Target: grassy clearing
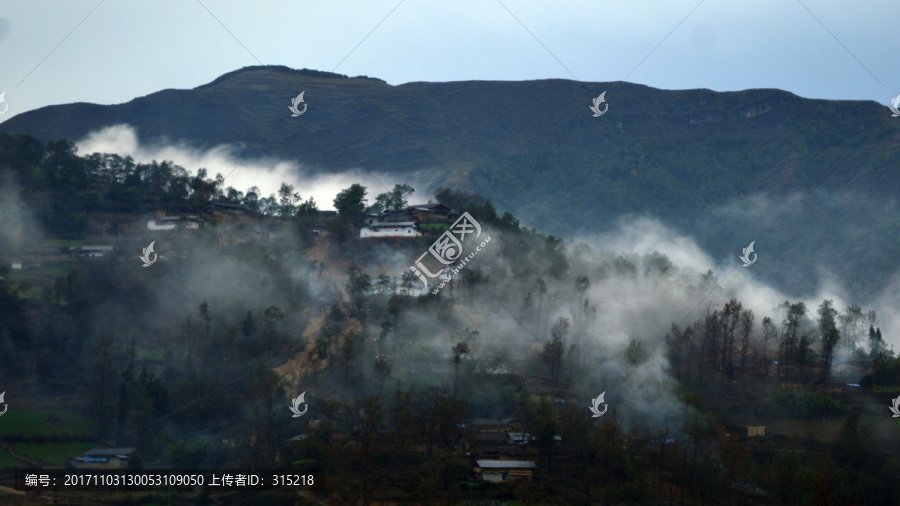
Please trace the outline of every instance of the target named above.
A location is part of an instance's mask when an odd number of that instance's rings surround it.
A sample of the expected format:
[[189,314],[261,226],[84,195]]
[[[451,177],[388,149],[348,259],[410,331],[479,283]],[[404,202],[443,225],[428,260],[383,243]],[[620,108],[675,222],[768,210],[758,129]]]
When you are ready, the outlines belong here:
[[770,421],[765,424],[767,437],[779,434],[800,438],[811,438],[820,442],[827,443],[833,441],[839,434],[844,423],[844,419],[811,420],[806,418],[784,418]]
[[40,299],[43,293],[43,287],[34,285],[31,285],[28,290],[22,291],[20,286],[18,289],[18,293],[20,298],[27,299]]
[[449,224],[443,223],[419,223],[419,227],[424,230],[440,231],[449,230]]
[[886,395],[895,396],[900,395],[900,387],[892,386],[874,386],[872,389],[872,393],[876,395]]
[[40,282],[43,276],[36,270],[30,270],[24,271],[12,270],[8,273],[7,277],[10,282],[18,284],[25,283],[34,284]]
[[68,459],[82,454],[86,451],[96,446],[90,443],[21,443],[10,445],[14,452],[40,461],[45,464],[64,464]]
[[49,277],[53,279],[67,276],[74,268],[74,262],[69,261],[63,262],[55,263],[37,268],[22,270],[10,270],[8,276],[10,281],[16,283],[26,282],[31,284],[46,283]]
[[[90,431],[90,424],[81,414],[74,410],[20,409],[9,409],[0,425],[0,437],[13,435],[26,436],[87,436]],[[58,418],[58,424],[54,425],[47,417],[49,413],[54,413]],[[53,420],[53,414],[49,418]]]
[[51,275],[55,277],[65,277],[74,269],[75,263],[70,261],[65,262],[61,262],[48,267],[41,270],[44,274]]
[[846,410],[841,401],[834,397],[826,394],[807,392],[799,392],[788,390],[779,390],[775,395],[773,399],[775,403],[787,411],[790,415],[808,419],[821,416],[836,415],[843,414]]
[[0,468],[19,467],[23,465],[14,460],[12,456],[7,453],[4,449],[0,448]]

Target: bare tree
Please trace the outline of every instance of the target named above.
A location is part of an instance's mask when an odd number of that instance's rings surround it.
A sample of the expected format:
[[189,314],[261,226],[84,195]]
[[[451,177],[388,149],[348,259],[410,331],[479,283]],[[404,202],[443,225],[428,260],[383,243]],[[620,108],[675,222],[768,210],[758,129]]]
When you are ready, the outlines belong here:
[[523,299],[522,305],[520,310],[522,319],[526,319],[531,317],[533,313],[533,301],[532,292],[528,291],[526,295]]
[[377,441],[376,435],[381,425],[381,419],[383,415],[383,408],[379,396],[367,396],[361,400],[358,407],[348,407],[350,422],[353,428],[353,432],[357,433],[359,443],[358,450],[359,460],[358,465],[361,469],[361,498],[363,506],[371,504],[368,496],[371,488],[370,483],[371,476],[375,471],[376,467],[372,459],[373,447]]
[[187,344],[187,357],[189,361],[192,355],[193,343],[193,338],[195,333],[192,318],[194,316],[189,314],[185,319],[182,325],[182,331],[183,339]]
[[726,371],[726,374],[731,380],[733,375],[733,348],[734,334],[740,318],[740,314],[743,308],[741,303],[736,299],[732,298],[728,303],[726,303],[721,314],[722,328],[724,332],[722,351],[722,364]]
[[585,296],[586,292],[590,289],[591,285],[590,280],[588,276],[580,276],[575,278],[575,286],[582,300]]
[[782,322],[782,341],[781,345],[782,355],[782,360],[786,366],[790,366],[798,361],[800,338],[799,332],[802,318],[806,312],[806,307],[803,302],[799,302],[792,304],[787,300],[778,307],[785,311],[785,318]]
[[209,310],[208,303],[204,301],[198,306],[198,310],[202,320],[204,321],[205,327],[205,338],[208,343],[210,334],[210,329],[211,315]]
[[360,339],[359,333],[351,329],[344,334],[340,349],[340,356],[343,369],[343,377],[346,383],[349,379],[349,374],[350,370],[358,351],[358,343]]
[[392,365],[387,356],[379,355],[375,357],[374,370],[379,386],[378,394],[381,394],[384,384],[392,372]]
[[685,362],[686,379],[689,383],[693,377],[691,362],[694,338],[698,332],[699,324],[695,324],[688,327],[683,331],[682,337],[686,351],[686,364]]
[[837,312],[834,308],[831,300],[824,300],[818,309],[819,320],[818,325],[822,340],[822,350],[824,362],[823,366],[823,378],[830,375],[834,349],[841,337],[836,325]]
[[296,206],[295,204],[301,200],[301,196],[297,193],[294,192],[294,186],[283,182],[282,183],[278,191],[278,210],[280,218],[288,218],[294,216],[296,211]]
[[551,382],[553,386],[557,386],[559,379],[562,360],[565,350],[565,339],[569,329],[569,320],[563,317],[559,317],[551,329],[551,339],[545,343],[543,353],[544,360],[550,366]]
[[633,366],[637,366],[647,361],[649,357],[649,353],[643,346],[640,340],[632,339],[625,351],[625,358],[626,362]]
[[744,379],[747,350],[749,343],[749,338],[754,322],[755,317],[753,311],[749,309],[745,309],[740,313],[740,317],[742,336],[741,361],[741,379]]
[[277,323],[281,321],[284,317],[284,313],[279,307],[272,305],[267,308],[264,312],[264,333],[266,344],[266,348],[267,352],[271,352],[271,345],[276,336],[276,329]]
[[395,294],[388,299],[387,308],[388,314],[393,318],[392,325],[395,332],[399,332],[399,322],[401,314],[406,298]]
[[93,410],[94,418],[98,434],[101,438],[105,438],[108,434],[108,427],[107,398],[109,389],[114,375],[113,368],[114,341],[111,334],[104,332],[99,337],[95,350],[95,356],[94,371],[96,379],[95,387],[96,397],[95,403],[97,407]]
[[[347,271],[348,279],[345,287],[353,303],[358,314],[362,315],[366,302],[366,297],[367,293],[371,288],[371,277],[360,269],[357,265],[351,264]],[[365,326],[365,320],[364,316],[360,316],[361,323]]]
[[406,295],[409,296],[411,287],[415,284],[418,280],[417,276],[410,271],[407,271],[402,274],[401,279],[402,287],[406,289]]
[[596,307],[591,305],[586,295],[591,285],[590,279],[586,276],[580,276],[575,278],[575,288],[579,295],[579,302],[578,306],[574,312],[574,325],[573,338],[575,344],[579,344],[582,337],[586,330],[588,325],[596,318]]
[[720,327],[719,311],[710,312],[710,308],[707,308],[707,313],[702,323],[701,352],[699,360],[699,366],[698,375],[701,380],[703,379],[703,366],[708,349],[711,356],[711,365],[714,370],[717,366],[718,350],[718,338]]
[[683,366],[682,362],[683,348],[683,333],[679,328],[677,324],[673,323],[670,328],[670,332],[666,335],[665,340],[668,345],[668,349],[670,354],[670,360],[674,369],[676,378],[681,379]]
[[763,328],[764,340],[762,359],[765,368],[764,371],[766,376],[768,376],[769,364],[768,364],[766,355],[767,351],[767,345],[770,340],[778,341],[778,331],[771,318],[767,316],[763,320],[762,324]]
[[468,354],[470,350],[467,342],[463,341],[454,345],[452,350],[453,352],[454,376],[454,384],[453,397],[455,398],[457,395],[458,378],[459,374],[459,368],[462,361],[462,356]]
[[535,325],[537,328],[538,333],[542,333],[541,325],[542,321],[542,313],[544,301],[545,296],[547,292],[547,288],[546,283],[540,276],[537,280],[539,301],[537,312],[535,314]]

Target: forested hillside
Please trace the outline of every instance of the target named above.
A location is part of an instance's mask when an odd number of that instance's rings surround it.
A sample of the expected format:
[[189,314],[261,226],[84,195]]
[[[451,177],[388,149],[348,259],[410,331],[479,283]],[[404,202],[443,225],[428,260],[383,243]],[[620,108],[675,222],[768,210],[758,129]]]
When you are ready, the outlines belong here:
[[[0,421],[0,461],[5,466],[59,466],[93,445],[135,448],[132,467],[293,469],[316,478],[305,499],[340,505],[380,501],[520,501],[524,503],[891,504],[900,458],[890,399],[900,398],[900,364],[883,333],[878,313],[863,304],[819,300],[804,302],[776,289],[721,283],[722,272],[698,272],[662,253],[600,252],[585,243],[564,241],[528,227],[485,196],[445,187],[423,197],[400,185],[386,192],[353,183],[335,196],[336,215],[320,213],[304,188],[284,184],[274,196],[226,186],[221,178],[163,161],[145,164],[112,155],[78,155],[67,142],[46,144],[26,136],[0,136],[2,234],[0,238],[0,376],[9,410]],[[410,265],[436,241],[441,229],[421,237],[360,238],[369,210],[394,211],[430,199],[478,220],[481,231],[462,246],[482,248],[438,294],[411,295]],[[172,497],[187,504],[296,504],[295,491],[259,494],[183,493]],[[527,480],[498,483],[485,481],[481,461],[500,457],[534,464]],[[146,224],[163,212],[195,219],[198,226],[151,232]],[[152,493],[103,495],[79,495],[109,504],[166,501]],[[74,257],[68,248],[107,243],[115,249],[99,257]],[[146,267],[138,257],[152,239],[158,256]],[[309,410],[297,418],[289,408],[302,394]],[[765,427],[764,435],[750,436],[749,428]]]
[[[708,90],[665,91],[625,82],[591,83],[568,81],[410,83],[394,86],[377,79],[279,67],[246,67],[191,90],[165,90],[118,105],[71,104],[48,107],[18,115],[0,125],[0,133],[28,133],[43,141],[78,140],[104,127],[125,123],[136,128],[142,142],[183,142],[203,150],[224,144],[239,146],[243,157],[269,156],[296,161],[316,173],[339,173],[356,168],[427,184],[426,192],[448,185],[485,195],[529,225],[567,238],[608,231],[625,215],[650,215],[691,236],[718,259],[734,260],[742,247],[755,240],[764,253],[771,276],[787,281],[798,294],[814,293],[825,269],[853,294],[870,299],[885,288],[896,268],[898,207],[895,198],[900,122],[892,121],[887,108],[873,102],[808,100],[777,89],[719,93]],[[309,110],[300,118],[291,118],[286,108],[299,91],[304,91]],[[590,116],[591,99],[604,90],[610,111],[599,119]]]

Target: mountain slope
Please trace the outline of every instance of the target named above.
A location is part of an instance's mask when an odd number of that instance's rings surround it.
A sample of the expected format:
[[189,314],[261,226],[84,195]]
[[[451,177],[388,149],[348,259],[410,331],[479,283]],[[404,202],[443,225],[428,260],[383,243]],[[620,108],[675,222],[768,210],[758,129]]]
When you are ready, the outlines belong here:
[[[19,115],[0,125],[0,133],[29,133],[43,140],[78,139],[97,129],[124,122],[137,128],[143,142],[161,139],[184,141],[203,149],[226,143],[242,145],[249,156],[268,155],[298,160],[322,172],[339,172],[356,167],[403,176],[427,169],[435,182],[482,193],[529,224],[555,234],[574,235],[606,230],[617,218],[632,213],[655,215],[678,230],[693,236],[717,258],[731,258],[753,239],[772,261],[769,271],[797,292],[813,289],[824,265],[856,292],[883,285],[894,270],[898,216],[893,199],[899,186],[895,158],[900,149],[900,123],[875,102],[808,100],[777,89],[720,93],[707,90],[666,91],[629,83],[587,83],[568,81],[409,83],[394,87],[376,79],[278,67],[247,67],[192,90],[165,90],[118,105],[71,104],[47,107]],[[300,118],[290,118],[289,100],[304,90],[308,111]],[[595,119],[587,106],[605,89],[609,111]],[[765,195],[767,206],[750,197]]]

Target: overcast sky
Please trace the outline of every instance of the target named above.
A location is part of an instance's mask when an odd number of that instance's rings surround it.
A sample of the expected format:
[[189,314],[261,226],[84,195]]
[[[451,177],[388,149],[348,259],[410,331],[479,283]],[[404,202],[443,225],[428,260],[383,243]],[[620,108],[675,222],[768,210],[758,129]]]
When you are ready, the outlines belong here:
[[573,79],[584,81],[628,81],[665,89],[707,88],[720,91],[778,87],[809,98],[874,100],[885,105],[900,92],[900,20],[896,1],[841,2],[834,0],[670,0],[643,1],[409,0],[314,1],[134,0],[2,0],[0,7],[0,92],[5,91],[9,109],[0,119],[47,105],[76,102],[119,103],[166,88],[192,88],[247,65],[272,64],[378,77],[393,85],[414,81]]

